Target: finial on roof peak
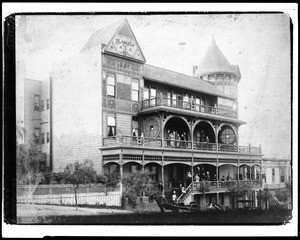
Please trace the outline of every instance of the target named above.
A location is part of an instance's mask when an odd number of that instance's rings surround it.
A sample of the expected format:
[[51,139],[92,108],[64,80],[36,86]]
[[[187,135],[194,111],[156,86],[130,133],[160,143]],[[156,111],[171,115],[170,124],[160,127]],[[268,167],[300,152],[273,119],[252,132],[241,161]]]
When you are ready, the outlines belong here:
[[215,38],[213,33],[212,36],[212,42],[215,43]]

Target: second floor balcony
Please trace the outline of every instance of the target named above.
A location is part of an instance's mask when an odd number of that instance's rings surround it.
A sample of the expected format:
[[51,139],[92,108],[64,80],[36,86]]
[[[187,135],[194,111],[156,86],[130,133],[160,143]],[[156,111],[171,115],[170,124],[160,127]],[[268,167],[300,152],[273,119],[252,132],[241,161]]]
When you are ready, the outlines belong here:
[[103,137],[103,147],[122,146],[144,147],[149,148],[165,148],[183,150],[194,150],[203,151],[222,152],[226,152],[246,154],[261,154],[261,147],[244,146],[240,146],[227,144],[222,144],[201,142],[189,141],[175,140],[156,138],[139,137],[129,136],[125,136]]
[[187,101],[174,99],[161,96],[149,99],[143,100],[142,103],[141,109],[143,110],[147,109],[161,106],[178,109],[186,110],[201,113],[207,114],[216,115],[224,117],[232,118],[236,119],[238,116],[236,111],[228,109],[221,108],[214,106],[205,105],[198,103],[194,101]]

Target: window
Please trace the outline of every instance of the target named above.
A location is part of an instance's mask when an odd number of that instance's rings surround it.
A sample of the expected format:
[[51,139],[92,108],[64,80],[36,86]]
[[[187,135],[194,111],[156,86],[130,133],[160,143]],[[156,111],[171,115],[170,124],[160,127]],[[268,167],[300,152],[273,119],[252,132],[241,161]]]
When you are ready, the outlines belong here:
[[42,144],[45,144],[45,133],[42,133]]
[[35,128],[34,131],[34,142],[37,144],[39,144],[40,130],[39,128]]
[[139,101],[139,80],[137,79],[132,79],[132,101]]
[[50,139],[50,134],[51,133],[47,132],[47,143],[49,143]]
[[167,92],[167,105],[170,106],[171,106],[171,93],[169,92]]
[[48,98],[47,100],[47,108],[48,110],[50,106],[50,102]]
[[46,110],[45,109],[45,102],[46,101],[42,100],[42,111]]
[[275,182],[275,169],[272,169],[272,182]]
[[154,106],[155,106],[156,100],[156,89],[155,88],[151,88],[150,93],[150,99],[153,99],[151,101],[151,105]]
[[113,74],[109,74],[108,72],[107,77],[107,95],[110,96],[115,97],[115,75]]
[[149,90],[146,86],[144,89],[144,97],[143,95],[144,100],[150,99],[149,98]]
[[281,183],[285,182],[285,168],[282,168],[281,166],[280,171],[280,182],[283,182]]
[[107,128],[108,135],[109,137],[111,136],[115,136],[116,134],[116,126],[115,115],[113,114],[108,114],[107,121],[108,130]]
[[40,96],[39,95],[35,95],[34,98],[34,111],[40,111]]

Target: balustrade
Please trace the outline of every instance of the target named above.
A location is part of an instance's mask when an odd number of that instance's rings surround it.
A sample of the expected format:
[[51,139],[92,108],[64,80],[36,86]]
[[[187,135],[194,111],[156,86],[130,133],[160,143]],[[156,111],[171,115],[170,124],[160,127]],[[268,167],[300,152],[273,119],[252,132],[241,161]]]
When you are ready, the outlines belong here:
[[261,152],[260,147],[239,146],[235,145],[231,145],[221,144],[217,145],[216,143],[198,142],[187,141],[183,140],[176,140],[156,138],[139,137],[129,136],[123,135],[125,136],[119,136],[107,137],[103,138],[103,146],[115,146],[119,145],[128,146],[134,146],[155,147],[159,147],[179,149],[190,149],[204,151],[208,151],[231,152],[238,152],[238,148],[240,153],[247,153],[260,154]]
[[212,106],[200,104],[193,103],[186,101],[180,100],[164,97],[158,97],[154,98],[148,99],[142,101],[142,109],[145,109],[157,106],[165,106],[182,109],[194,111],[209,114],[214,114],[226,117],[233,118],[237,118],[237,112],[232,110],[227,109],[219,108]]

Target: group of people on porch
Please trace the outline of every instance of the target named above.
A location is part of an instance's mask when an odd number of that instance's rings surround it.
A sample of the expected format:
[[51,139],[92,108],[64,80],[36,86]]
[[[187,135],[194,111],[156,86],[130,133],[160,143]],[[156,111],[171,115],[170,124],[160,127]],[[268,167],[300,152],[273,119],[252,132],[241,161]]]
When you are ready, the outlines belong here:
[[168,137],[169,143],[171,148],[176,148],[185,147],[186,145],[185,140],[186,142],[186,134],[185,132],[181,133],[178,132],[173,130],[168,130]]

